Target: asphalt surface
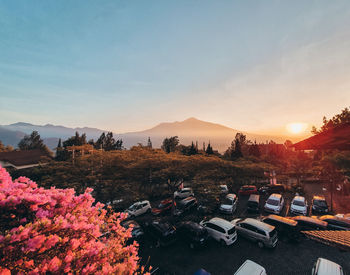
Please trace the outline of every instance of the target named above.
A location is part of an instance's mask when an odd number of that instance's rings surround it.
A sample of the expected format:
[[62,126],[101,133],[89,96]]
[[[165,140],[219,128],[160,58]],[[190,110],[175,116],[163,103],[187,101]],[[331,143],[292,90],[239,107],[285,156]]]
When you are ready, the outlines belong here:
[[[233,274],[245,260],[250,259],[263,266],[266,270],[268,274],[311,274],[312,266],[320,256],[340,264],[343,268],[346,274],[350,274],[350,253],[342,251],[337,249],[305,238],[298,243],[292,243],[285,241],[279,240],[276,248],[272,249],[264,248],[259,248],[256,243],[250,241],[238,236],[238,240],[232,246],[224,247],[214,240],[210,240],[204,249],[196,250],[190,249],[188,244],[180,240],[169,246],[157,248],[145,236],[145,241],[140,244],[140,255],[142,258],[141,264],[146,265],[151,265],[157,271],[153,274],[192,274],[200,268],[204,269],[212,274]],[[233,215],[223,215],[217,212],[207,218],[218,216],[230,221],[237,217],[255,217],[264,216],[269,214],[262,210],[268,196],[261,196],[260,205],[261,210],[259,214],[251,214],[246,211],[246,204],[248,196],[239,198],[237,209]],[[176,222],[183,220],[192,220],[198,222],[204,218],[195,211],[176,220],[172,220],[169,215],[162,217],[162,219],[171,220],[176,226]],[[294,196],[293,194],[288,193],[283,194],[285,201],[285,206],[280,214],[282,216],[290,216],[289,209],[290,203]],[[136,218],[140,223],[154,218],[149,215]],[[307,195],[306,197],[310,205],[312,195]]]

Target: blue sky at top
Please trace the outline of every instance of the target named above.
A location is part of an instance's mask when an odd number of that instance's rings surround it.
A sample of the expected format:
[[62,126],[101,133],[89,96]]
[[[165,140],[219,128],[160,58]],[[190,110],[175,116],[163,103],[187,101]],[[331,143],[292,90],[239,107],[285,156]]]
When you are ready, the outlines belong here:
[[205,120],[221,123],[234,128],[258,132],[279,129],[289,122],[302,121],[312,124],[320,123],[323,115],[331,116],[350,104],[350,51],[350,1],[344,1],[23,1],[0,1],[0,125],[21,121],[42,124],[50,123],[71,126],[90,126],[122,132],[145,129],[163,121],[181,120],[192,116]]

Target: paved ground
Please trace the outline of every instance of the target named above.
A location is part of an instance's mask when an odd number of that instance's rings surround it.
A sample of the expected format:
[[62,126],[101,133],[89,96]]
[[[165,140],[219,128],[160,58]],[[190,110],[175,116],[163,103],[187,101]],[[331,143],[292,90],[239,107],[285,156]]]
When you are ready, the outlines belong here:
[[[140,246],[140,254],[142,258],[142,264],[148,263],[154,267],[158,267],[159,271],[154,274],[192,274],[198,269],[203,268],[212,274],[233,274],[245,260],[249,259],[254,261],[265,267],[268,274],[281,274],[285,275],[292,274],[310,274],[314,263],[318,257],[322,257],[334,261],[342,266],[346,274],[350,274],[350,252],[344,252],[332,247],[327,246],[310,240],[305,239],[298,243],[290,243],[279,240],[277,247],[274,249],[259,248],[256,243],[251,242],[239,236],[237,242],[229,247],[223,247],[218,243],[212,240],[208,244],[208,246],[201,250],[191,250],[186,243],[179,241],[168,247],[158,248],[154,247],[147,241]],[[248,197],[240,197],[237,209],[233,216],[229,216],[214,212],[213,216],[218,216],[230,220],[236,217],[257,217],[269,214],[261,210],[261,214],[250,214],[246,212],[246,204]],[[288,193],[283,194],[285,201],[285,206],[280,216],[289,216],[289,206],[294,194]],[[195,212],[177,220],[192,220],[198,222],[204,218]],[[305,194],[310,206],[312,195],[320,191],[312,188]],[[268,196],[262,196],[260,204],[262,210]],[[140,222],[151,219],[150,215],[137,218]],[[169,219],[169,215],[162,218]],[[173,219],[172,223],[177,223]]]

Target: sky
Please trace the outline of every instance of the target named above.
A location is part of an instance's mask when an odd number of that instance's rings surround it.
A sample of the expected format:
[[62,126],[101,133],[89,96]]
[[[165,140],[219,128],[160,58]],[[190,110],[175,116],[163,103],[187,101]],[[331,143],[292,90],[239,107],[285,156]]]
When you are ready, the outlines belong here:
[[350,105],[350,1],[297,1],[211,1],[207,0],[189,1],[107,1],[71,0],[50,1],[0,0],[0,125],[21,121],[36,124],[52,124],[73,127],[89,126],[121,133],[147,129],[161,122],[180,121],[190,117],[217,123],[236,129],[258,133],[285,134],[286,125],[293,122],[307,123],[308,127],[321,125],[323,116],[331,117]]

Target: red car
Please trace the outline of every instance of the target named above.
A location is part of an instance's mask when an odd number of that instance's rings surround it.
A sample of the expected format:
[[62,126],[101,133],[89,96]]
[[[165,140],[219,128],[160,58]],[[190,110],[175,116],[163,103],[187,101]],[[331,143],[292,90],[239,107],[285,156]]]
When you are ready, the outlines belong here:
[[239,191],[239,195],[246,195],[257,194],[258,191],[257,190],[256,186],[252,185],[244,185],[243,187],[242,185]]
[[166,212],[171,210],[172,206],[172,199],[170,198],[168,199],[162,200],[158,206],[159,207],[152,208],[152,211],[151,211],[153,215],[160,215],[166,213]]

